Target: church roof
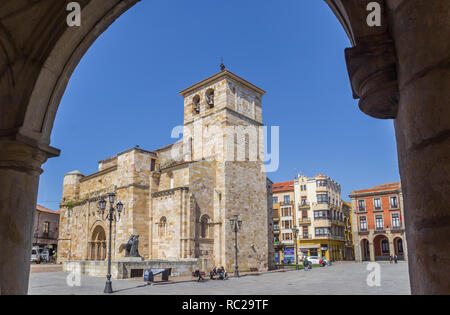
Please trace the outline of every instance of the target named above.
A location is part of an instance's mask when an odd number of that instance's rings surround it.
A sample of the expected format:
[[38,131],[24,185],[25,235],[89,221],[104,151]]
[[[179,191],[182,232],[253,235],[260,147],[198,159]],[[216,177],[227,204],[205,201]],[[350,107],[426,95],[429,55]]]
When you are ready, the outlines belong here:
[[224,70],[195,84],[179,92],[180,95],[184,97],[190,93],[203,86],[211,83],[219,79],[226,78],[226,77],[230,78],[262,95],[267,94],[265,93],[267,92],[246,80],[242,78],[228,70]]

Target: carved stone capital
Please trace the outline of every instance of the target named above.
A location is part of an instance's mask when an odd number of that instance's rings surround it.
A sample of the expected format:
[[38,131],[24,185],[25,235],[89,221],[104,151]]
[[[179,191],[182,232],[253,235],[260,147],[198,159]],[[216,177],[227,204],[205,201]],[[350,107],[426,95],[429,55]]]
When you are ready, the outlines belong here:
[[42,173],[41,165],[49,158],[58,156],[61,152],[59,150],[49,146],[40,144],[34,140],[23,136],[17,133],[8,133],[8,134],[0,132],[0,168],[5,169],[14,169],[20,171],[29,173],[30,172],[38,175]]
[[372,36],[356,46],[345,50],[346,61],[353,92],[353,98],[360,98],[359,106],[362,111],[372,117],[386,119],[396,118],[397,114],[399,97],[396,66],[396,57],[394,43],[387,34]]

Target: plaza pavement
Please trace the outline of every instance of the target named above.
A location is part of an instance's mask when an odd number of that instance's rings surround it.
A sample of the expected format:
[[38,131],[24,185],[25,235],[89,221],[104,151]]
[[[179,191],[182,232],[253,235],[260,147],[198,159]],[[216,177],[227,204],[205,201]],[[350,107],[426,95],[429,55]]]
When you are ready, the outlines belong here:
[[[397,294],[406,295],[410,294],[408,267],[406,261],[395,264],[380,262],[381,278],[380,286],[368,286],[366,279],[370,273],[367,269],[367,263],[356,263],[352,262],[325,267],[316,267],[308,271],[301,270],[297,271],[274,272],[257,275],[249,275],[238,278],[231,278],[225,281],[213,280],[202,282],[189,281],[150,285],[138,279],[128,280],[113,280],[114,294],[135,295],[271,295],[286,294],[290,295],[315,294],[349,295],[354,294],[368,295]],[[81,286],[69,287],[66,281],[68,273],[58,271],[54,272],[48,272],[30,273],[29,295],[80,295],[103,294],[105,279],[81,275]]]

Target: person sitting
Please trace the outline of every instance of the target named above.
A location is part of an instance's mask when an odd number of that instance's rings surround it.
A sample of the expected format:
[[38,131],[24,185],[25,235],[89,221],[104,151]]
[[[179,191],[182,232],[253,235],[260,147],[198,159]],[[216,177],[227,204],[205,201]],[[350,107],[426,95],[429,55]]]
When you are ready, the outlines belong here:
[[217,272],[220,280],[224,280],[227,279],[228,276],[226,271],[225,270],[223,266],[219,268]]
[[201,274],[201,272],[197,269],[196,271],[195,269],[194,276],[197,277],[198,277],[198,282],[203,281],[204,279]]
[[308,271],[309,266],[309,262],[307,258],[305,258],[303,263],[305,271]]
[[217,274],[217,268],[215,265],[214,267],[210,272],[210,278],[211,280],[215,280],[215,278],[214,278]]

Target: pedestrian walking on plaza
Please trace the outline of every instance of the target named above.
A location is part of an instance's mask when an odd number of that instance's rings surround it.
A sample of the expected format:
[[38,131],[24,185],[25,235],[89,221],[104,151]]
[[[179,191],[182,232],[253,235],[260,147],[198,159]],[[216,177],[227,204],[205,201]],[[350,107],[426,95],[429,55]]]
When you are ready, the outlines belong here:
[[393,264],[393,258],[391,254],[389,258],[391,264],[392,262]]
[[394,261],[397,265],[398,261],[398,257],[396,254],[394,257]]

